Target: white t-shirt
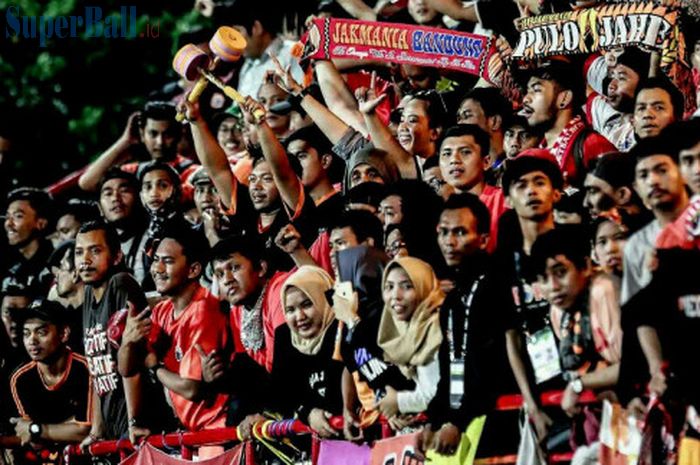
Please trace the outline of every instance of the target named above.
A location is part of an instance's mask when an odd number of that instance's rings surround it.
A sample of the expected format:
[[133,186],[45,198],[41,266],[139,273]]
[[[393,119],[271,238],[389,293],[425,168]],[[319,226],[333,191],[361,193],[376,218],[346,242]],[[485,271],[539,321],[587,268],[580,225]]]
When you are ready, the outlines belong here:
[[647,225],[639,230],[631,236],[625,245],[623,260],[623,274],[621,284],[621,291],[620,302],[622,306],[639,291],[645,287],[651,282],[652,276],[652,271],[648,268],[647,257],[655,249],[656,240],[662,229],[660,223],[656,220],[654,220]]
[[607,66],[602,56],[595,59],[588,69],[586,79],[595,93],[590,96],[585,107],[587,118],[593,128],[611,142],[620,151],[627,152],[635,145],[636,141],[634,136],[633,115],[615,110],[604,97],[603,81],[607,75]]
[[291,63],[291,71],[294,78],[300,83],[302,82],[304,75],[303,71],[299,65],[297,59],[291,55],[291,50],[294,42],[290,41],[284,41],[280,38],[276,38],[269,45],[260,58],[246,58],[241,68],[237,90],[244,96],[249,96],[256,98],[259,89],[263,82],[264,77],[267,71],[276,70],[270,55],[273,54],[277,57],[284,70]]

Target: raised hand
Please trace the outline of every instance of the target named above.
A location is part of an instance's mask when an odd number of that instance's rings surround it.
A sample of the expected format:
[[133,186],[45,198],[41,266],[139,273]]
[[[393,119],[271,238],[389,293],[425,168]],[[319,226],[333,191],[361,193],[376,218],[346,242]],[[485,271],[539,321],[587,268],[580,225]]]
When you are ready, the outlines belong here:
[[122,344],[136,344],[147,338],[151,332],[152,324],[150,317],[151,311],[149,307],[140,312],[137,311],[132,302],[127,302],[127,307],[128,309],[124,332],[122,338]]
[[283,227],[279,232],[275,238],[275,243],[283,252],[290,254],[299,248],[301,244],[301,235],[295,227],[290,223]]
[[376,72],[372,72],[370,84],[369,88],[365,87],[360,87],[355,90],[355,97],[358,102],[358,109],[361,113],[369,115],[374,113],[376,109],[386,98],[388,94],[383,94],[377,97],[375,89],[376,76]]
[[[245,118],[246,123],[256,126],[264,122],[265,118],[266,111],[264,107],[258,102],[251,97],[249,95],[240,106]],[[257,117],[255,113],[263,115],[261,118]]]
[[141,141],[140,135],[139,120],[141,117],[141,111],[137,111],[130,114],[127,123],[123,133],[121,139],[125,144],[132,145],[140,143]]
[[275,55],[271,54],[271,58],[275,67],[275,73],[279,78],[276,82],[279,88],[292,95],[299,95],[304,88],[293,78],[291,71],[291,63],[284,69]]

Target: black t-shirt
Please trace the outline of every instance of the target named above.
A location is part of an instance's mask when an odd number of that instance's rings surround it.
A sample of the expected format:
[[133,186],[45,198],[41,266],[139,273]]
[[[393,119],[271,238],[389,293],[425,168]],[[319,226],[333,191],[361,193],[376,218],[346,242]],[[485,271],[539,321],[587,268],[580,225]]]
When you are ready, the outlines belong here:
[[[44,425],[51,424],[60,424],[72,419],[81,423],[90,423],[90,418],[93,393],[86,359],[80,355],[69,352],[66,370],[61,380],[53,386],[47,387],[44,383],[38,370],[37,362],[30,362],[17,369],[10,381],[12,394],[18,415],[29,418],[34,422]],[[45,465],[61,463],[63,445],[44,442],[43,446],[49,454],[39,462]],[[24,451],[17,450],[15,456],[15,463],[25,463]],[[27,459],[27,463],[34,462]]]
[[90,376],[87,361],[84,357],[69,351],[67,366],[64,376],[56,385],[49,387],[45,385],[39,372],[37,362],[32,361],[16,370],[11,379],[12,393],[19,415],[29,417],[32,421],[42,424],[59,424],[71,419],[84,423],[90,420],[91,393]]
[[[487,272],[483,258],[478,266],[474,266],[460,273],[455,280],[456,287],[448,293],[441,308],[440,317],[443,339],[439,352],[440,368],[440,380],[437,393],[429,407],[428,413],[432,423],[438,427],[443,423],[450,422],[463,429],[476,416],[486,413],[492,408],[499,394],[514,391],[516,387],[507,359],[504,332],[503,310],[509,306],[509,295],[501,291],[499,273]],[[463,391],[460,408],[455,409],[450,406],[450,388],[451,374],[450,365],[452,361],[464,360]]]
[[548,326],[550,306],[538,282],[537,277],[533,269],[532,259],[520,248],[506,248],[498,250],[495,258],[496,268],[499,272],[503,293],[511,297],[504,302],[508,305],[504,320],[507,329],[516,329],[522,333],[532,334]]
[[46,265],[50,256],[53,251],[53,247],[48,240],[40,240],[38,249],[32,257],[27,259],[15,249],[10,252],[9,265],[7,269],[7,275],[12,276],[19,282],[26,286],[31,286],[37,289],[41,293],[47,293],[53,280],[53,275]]
[[240,183],[238,183],[235,201],[235,214],[229,216],[231,227],[229,234],[234,235],[238,234],[257,235],[263,246],[269,269],[285,271],[290,270],[294,267],[294,261],[273,242],[281,229],[291,222],[301,235],[304,246],[309,248],[317,236],[317,221],[316,206],[309,195],[304,196],[304,203],[299,214],[292,222],[290,218],[295,212],[287,213],[280,202],[280,208],[273,221],[268,227],[263,229],[259,222],[259,213],[254,208],[250,197],[248,188]]
[[126,273],[120,272],[110,278],[102,298],[99,302],[95,302],[92,286],[86,286],[83,308],[83,338],[85,353],[96,393],[100,397],[103,417],[106,430],[106,438],[120,438],[128,429],[128,420],[125,400],[121,378],[117,370],[117,354],[118,348],[111,344],[108,335],[108,325],[111,316],[122,309],[127,308],[127,301],[132,302],[137,309],[143,309],[148,305],[142,290],[132,276]]
[[377,345],[377,335],[382,311],[377,311],[368,318],[360,320],[350,333],[346,329],[341,347],[341,354],[345,365],[351,373],[357,372],[361,380],[367,383],[374,392],[377,399],[382,398],[385,394],[387,385],[398,391],[415,389],[415,383],[404,376],[397,366],[383,360],[383,350]]
[[337,192],[315,207],[315,211],[316,223],[320,232],[326,231],[330,232],[330,229],[337,219],[344,212],[344,200],[341,193]]
[[624,308],[624,312],[630,313],[631,327],[650,326],[656,329],[659,337],[664,358],[669,362],[668,395],[691,403],[700,408],[700,382],[697,372],[698,367],[697,352],[692,345],[700,333],[700,280],[697,273],[698,264],[700,264],[700,250],[665,249],[657,251],[658,267],[650,284],[631,299]]
[[334,348],[337,331],[337,321],[334,321],[326,332],[322,345],[318,353],[314,355],[305,355],[292,346],[290,328],[285,324],[276,329],[272,372],[273,386],[277,388],[276,397],[277,408],[286,416],[296,412],[304,423],[308,421],[308,415],[313,408],[319,408],[339,415],[342,411],[342,401],[341,386],[343,363],[333,359]]

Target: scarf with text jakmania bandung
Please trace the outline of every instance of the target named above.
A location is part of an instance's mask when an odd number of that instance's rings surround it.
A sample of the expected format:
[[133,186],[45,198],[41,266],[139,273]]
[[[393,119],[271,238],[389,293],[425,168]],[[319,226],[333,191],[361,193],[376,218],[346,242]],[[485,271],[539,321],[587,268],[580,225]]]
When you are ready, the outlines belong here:
[[312,59],[349,59],[370,60],[448,69],[464,72],[482,77],[489,80],[488,73],[489,59],[495,51],[492,37],[438,28],[392,23],[351,20],[332,18],[320,18],[312,21],[302,39],[304,46],[301,61]]

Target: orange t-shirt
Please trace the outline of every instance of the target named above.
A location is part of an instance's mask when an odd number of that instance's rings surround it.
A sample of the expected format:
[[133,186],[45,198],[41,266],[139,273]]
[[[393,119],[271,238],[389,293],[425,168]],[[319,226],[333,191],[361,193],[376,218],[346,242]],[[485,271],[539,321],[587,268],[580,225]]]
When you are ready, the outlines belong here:
[[255,351],[247,349],[243,346],[241,338],[242,312],[246,311],[242,306],[238,305],[232,306],[229,316],[229,320],[234,343],[235,353],[245,352],[256,362],[263,367],[269,372],[271,372],[274,349],[274,334],[278,326],[285,324],[285,320],[281,302],[281,289],[283,284],[291,273],[291,272],[276,272],[268,282],[262,304],[262,314],[264,338],[264,343],[261,349]]
[[[218,300],[206,288],[199,286],[190,303],[178,317],[174,319],[174,305],[170,299],[158,303],[153,309],[152,320],[170,339],[170,346],[163,360],[166,368],[184,378],[198,380],[202,380],[201,358],[194,344],[199,344],[207,354],[214,350],[220,351],[225,349],[228,341],[228,335],[226,327],[226,316],[220,309]],[[218,394],[212,403],[208,400],[192,402],[173,392],[168,391],[175,411],[182,424],[190,431],[224,427],[226,416],[225,407],[228,400],[228,395]]]

